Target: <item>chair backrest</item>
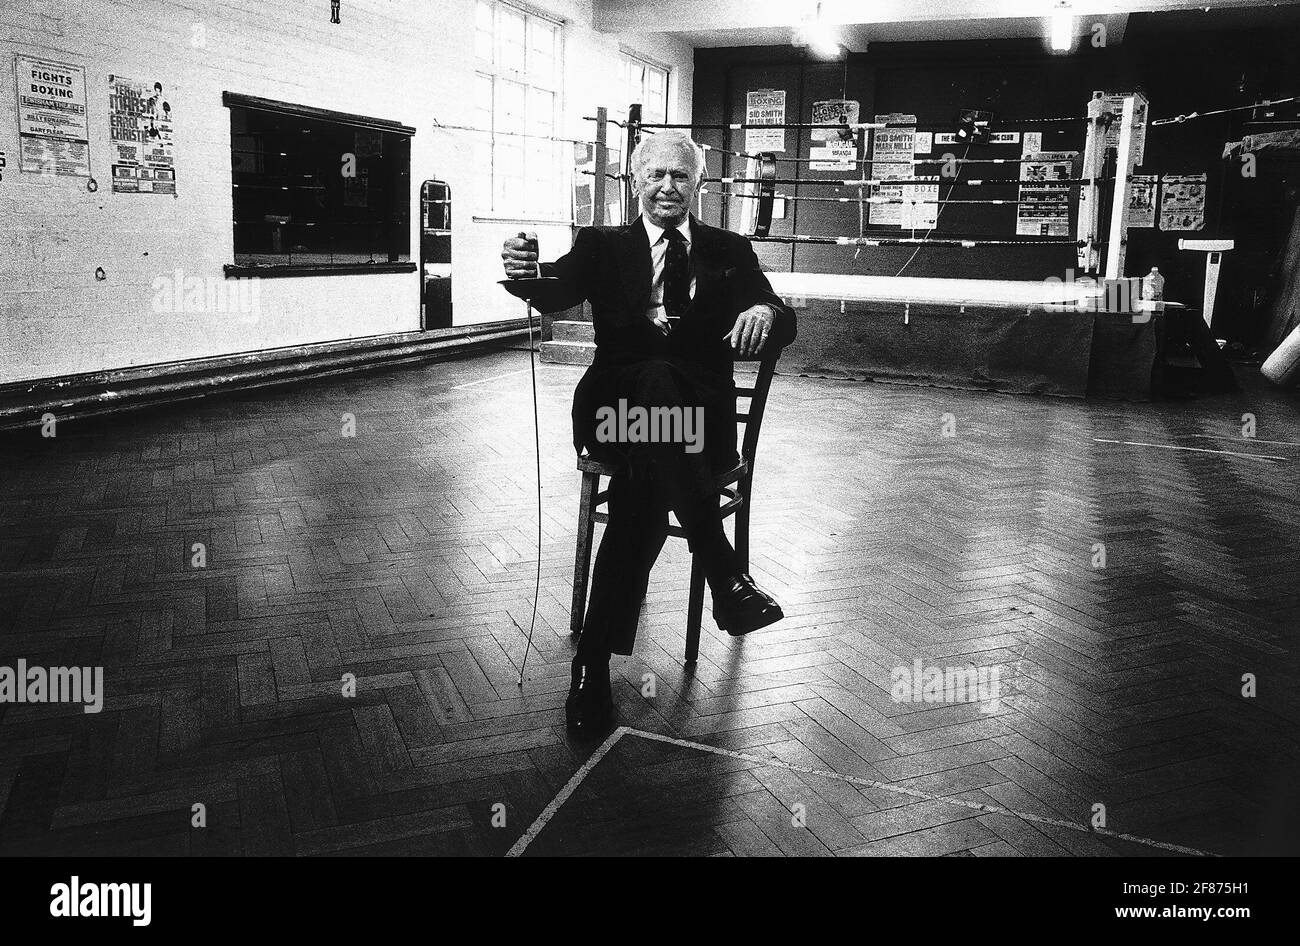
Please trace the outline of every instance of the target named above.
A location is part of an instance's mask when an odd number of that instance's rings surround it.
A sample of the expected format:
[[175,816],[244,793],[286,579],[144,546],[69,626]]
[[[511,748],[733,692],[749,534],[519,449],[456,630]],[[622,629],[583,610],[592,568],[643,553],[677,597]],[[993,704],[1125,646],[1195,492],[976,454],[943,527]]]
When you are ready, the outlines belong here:
[[[760,360],[757,373],[752,386],[737,385],[737,422],[743,425],[743,436],[741,448],[741,455],[749,464],[752,471],[768,395],[777,362],[781,353],[779,349],[765,354]],[[750,401],[748,410],[742,410],[738,400],[743,397],[748,397]]]

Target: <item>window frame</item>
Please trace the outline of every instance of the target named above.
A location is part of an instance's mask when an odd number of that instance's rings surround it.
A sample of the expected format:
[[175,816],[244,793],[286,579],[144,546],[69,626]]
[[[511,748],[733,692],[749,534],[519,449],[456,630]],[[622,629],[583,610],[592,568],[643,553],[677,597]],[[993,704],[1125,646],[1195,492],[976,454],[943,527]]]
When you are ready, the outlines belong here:
[[619,61],[622,81],[621,86],[624,90],[625,98],[628,93],[628,68],[634,64],[645,69],[652,69],[663,73],[663,115],[656,117],[646,112],[645,75],[642,76],[640,94],[617,105],[614,110],[626,120],[628,106],[636,101],[643,105],[643,121],[654,123],[669,123],[673,68],[631,48],[621,46],[619,52]]
[[[409,139],[415,135],[417,129],[397,121],[274,100],[223,90],[222,103],[225,107],[259,111],[360,129],[401,135]],[[267,278],[321,275],[339,275],[413,273],[419,269],[414,257],[404,261],[325,263],[318,262],[254,264],[233,262],[222,266],[227,278],[255,276]],[[232,255],[236,252],[234,228],[234,183],[232,179]],[[409,234],[411,213],[408,205],[408,257],[413,257]],[[408,164],[406,177],[409,183],[411,169]],[[227,146],[233,155],[233,139]],[[406,198],[409,206],[411,198],[408,187]]]
[[[539,132],[532,110],[535,93],[552,96],[551,109],[539,133],[557,137],[564,113],[564,81],[563,56],[566,21],[520,3],[503,0],[476,0],[474,58],[475,104],[476,126],[487,130],[483,159],[475,162],[487,166],[486,179],[476,182],[474,219],[564,224],[572,221],[568,201],[558,195],[567,195],[572,186],[572,168],[565,162],[564,142],[510,135],[507,131]],[[502,62],[502,14],[523,19],[523,69]],[[523,103],[522,112],[511,129],[498,131],[500,93],[505,83],[519,88]],[[532,70],[534,24],[542,24],[553,32],[549,74],[541,75]],[[485,7],[492,11],[492,60],[482,57],[482,30],[479,24],[479,10]],[[504,152],[517,149],[519,174],[506,175],[500,168]],[[550,172],[543,177],[534,173],[538,154],[543,149],[549,149]],[[546,194],[548,206],[527,206],[528,194]],[[492,100],[485,109],[480,91],[485,81]],[[518,191],[511,195],[506,189],[506,181],[513,181]]]

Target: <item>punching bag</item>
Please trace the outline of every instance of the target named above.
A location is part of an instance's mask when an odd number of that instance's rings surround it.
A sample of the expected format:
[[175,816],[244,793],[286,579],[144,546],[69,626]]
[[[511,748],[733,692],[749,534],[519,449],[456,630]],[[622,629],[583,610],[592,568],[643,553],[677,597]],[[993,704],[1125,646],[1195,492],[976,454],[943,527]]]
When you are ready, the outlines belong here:
[[1261,366],[1261,373],[1279,385],[1291,385],[1300,379],[1300,325],[1297,325]]

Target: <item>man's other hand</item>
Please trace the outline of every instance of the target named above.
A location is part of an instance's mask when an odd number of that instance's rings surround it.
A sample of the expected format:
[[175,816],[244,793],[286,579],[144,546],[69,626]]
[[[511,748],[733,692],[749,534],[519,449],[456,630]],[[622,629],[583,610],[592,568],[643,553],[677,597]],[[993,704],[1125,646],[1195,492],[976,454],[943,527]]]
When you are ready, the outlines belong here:
[[732,348],[740,357],[751,357],[761,352],[766,343],[774,321],[774,314],[767,304],[757,304],[739,314],[733,328],[723,337],[729,339]]
[[516,237],[505,240],[503,245],[502,258],[506,274],[510,278],[529,278],[539,276],[538,254],[533,249],[534,244],[528,241],[536,239],[536,234],[520,232]]

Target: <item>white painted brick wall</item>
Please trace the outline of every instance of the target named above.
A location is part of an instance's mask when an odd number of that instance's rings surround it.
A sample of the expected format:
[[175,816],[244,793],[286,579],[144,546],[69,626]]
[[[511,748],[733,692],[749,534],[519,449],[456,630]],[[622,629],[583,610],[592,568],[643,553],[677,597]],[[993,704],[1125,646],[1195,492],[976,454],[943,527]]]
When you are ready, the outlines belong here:
[[[418,329],[419,274],[302,277],[262,280],[257,320],[221,313],[155,313],[153,279],[182,270],[186,277],[222,278],[222,265],[233,262],[229,112],[221,103],[223,90],[398,121],[418,129],[412,143],[412,259],[418,259],[418,185],[425,178],[445,178],[454,188],[453,297],[456,325],[518,316],[518,305],[498,287],[500,242],[516,224],[476,218],[472,132],[434,131],[434,123],[473,123],[473,0],[342,0],[341,25],[329,24],[329,0],[4,0],[0,7],[0,148],[8,157],[0,192],[0,383]],[[19,172],[14,57],[21,52],[85,67],[91,142],[91,171],[100,189],[91,195],[80,177],[45,178]],[[565,136],[590,139],[595,127],[580,119],[600,105],[619,107],[627,103],[605,100],[617,84],[619,43],[638,48],[673,67],[674,117],[690,116],[691,50],[665,40],[601,34],[591,29],[591,3],[545,0],[533,5],[565,18]],[[108,125],[108,75],[162,82],[175,116],[177,196],[112,193]],[[545,257],[557,255],[569,245],[568,227],[537,227]],[[203,27],[204,46],[193,44],[197,25]],[[95,281],[95,267],[104,267],[107,279]]]

